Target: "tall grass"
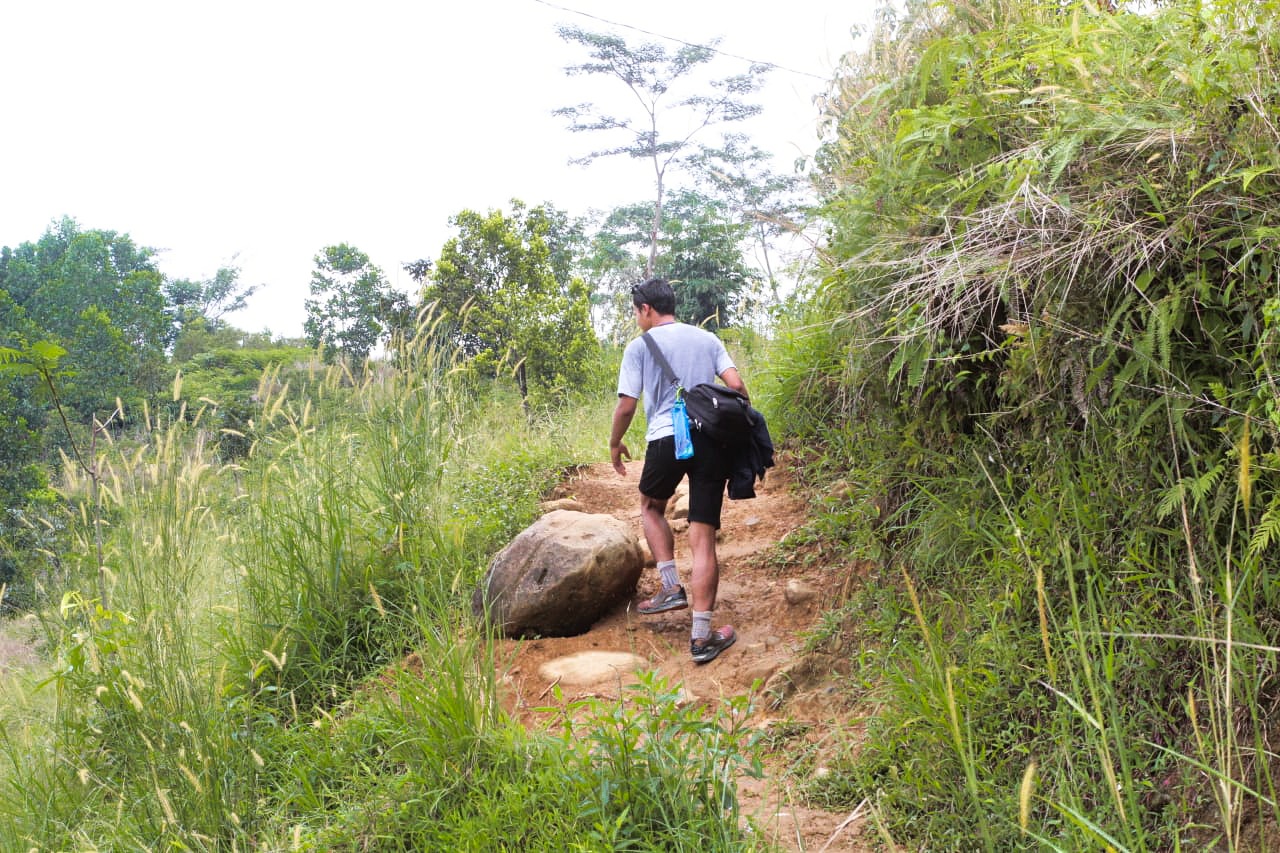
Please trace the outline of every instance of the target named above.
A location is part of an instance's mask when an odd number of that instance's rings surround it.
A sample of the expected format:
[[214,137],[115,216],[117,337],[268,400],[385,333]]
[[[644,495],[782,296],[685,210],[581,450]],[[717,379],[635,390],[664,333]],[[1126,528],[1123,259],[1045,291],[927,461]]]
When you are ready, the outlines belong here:
[[[1139,463],[1110,456],[1063,459],[1044,472],[991,465],[997,449],[983,436],[968,441],[983,452],[945,454],[952,467],[946,478],[911,474],[934,466],[905,467],[904,503],[885,520],[845,513],[839,504],[823,511],[859,521],[859,529],[841,531],[856,550],[878,542],[881,556],[897,568],[876,586],[863,589],[847,607],[862,638],[882,651],[850,661],[876,709],[862,745],[834,764],[832,775],[808,783],[810,800],[848,809],[869,798],[883,832],[909,849],[1107,849],[1137,851],[1180,849],[1262,850],[1274,846],[1276,821],[1273,679],[1277,653],[1266,563],[1249,552],[1247,535],[1225,542],[1208,537],[1210,508],[1189,502],[1174,513],[1186,522],[1163,526],[1155,514],[1156,496],[1121,507],[1114,502]],[[843,477],[871,488],[884,459],[866,451],[876,440],[866,436],[861,457],[843,459]],[[848,501],[866,500],[858,486]]]
[[[221,465],[198,411],[99,449],[103,513],[94,512],[87,485],[68,470],[62,489],[77,510],[69,520],[76,547],[61,556],[70,583],[44,618],[53,651],[47,674],[18,681],[0,708],[0,849],[256,849],[521,850],[604,849],[610,837],[638,849],[748,849],[727,781],[749,749],[735,708],[695,719],[655,685],[653,698],[616,710],[597,708],[599,723],[552,736],[527,734],[501,712],[490,637],[470,617],[469,596],[492,554],[535,515],[539,497],[568,465],[602,457],[612,395],[600,387],[529,417],[512,392],[455,371],[428,328],[395,354],[395,366],[365,370],[359,380],[338,368],[304,378],[304,390],[275,373],[262,381],[252,451],[236,465]],[[648,786],[646,820],[604,791]],[[633,751],[658,748],[642,779],[623,772]],[[106,595],[97,596],[96,530],[103,532]],[[590,735],[626,720],[627,737]],[[693,766],[666,756],[707,757]]]
[[861,753],[828,785],[874,801],[885,833],[928,849],[1266,849],[1275,845],[1274,749],[1278,532],[1275,247],[1271,235],[1276,120],[1274,4],[962,2],[910,2],[880,20],[865,52],[850,56],[827,104],[837,131],[818,157],[832,223],[827,277],[797,311],[780,364],[796,430],[812,437],[819,468],[842,478],[847,499],[825,509],[858,527],[845,537],[891,566],[892,588],[867,591],[863,603],[888,602],[908,620],[868,620],[889,654],[861,680],[879,685],[884,706]]
[[[230,496],[221,485],[229,472],[215,467],[198,414],[163,428],[149,422],[149,440],[106,448],[98,466],[104,511],[99,516],[92,508],[89,485],[70,465],[64,474],[64,491],[81,509],[71,528],[77,546],[62,556],[69,577],[81,581],[62,592],[56,608],[43,614],[54,659],[45,688],[57,698],[51,719],[29,721],[6,739],[5,747],[12,763],[3,792],[3,810],[13,817],[6,842],[67,847],[99,846],[102,833],[136,847],[171,835],[175,826],[184,827],[181,835],[197,841],[219,838],[230,813],[245,810],[251,763],[223,719],[219,654],[211,640],[216,634],[216,605],[228,579],[223,544],[236,535],[225,519]],[[99,569],[94,527],[109,531],[103,538],[104,598],[97,598]]]

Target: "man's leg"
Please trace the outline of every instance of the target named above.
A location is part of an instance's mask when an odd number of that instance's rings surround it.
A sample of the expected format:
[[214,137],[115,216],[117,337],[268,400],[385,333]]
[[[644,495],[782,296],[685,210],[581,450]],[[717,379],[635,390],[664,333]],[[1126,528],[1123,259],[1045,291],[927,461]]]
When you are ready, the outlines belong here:
[[[687,608],[687,596],[680,584],[675,561],[675,546],[673,533],[665,515],[668,502],[677,484],[684,474],[683,467],[676,464],[670,439],[661,439],[649,445],[641,480],[641,514],[643,531],[661,578],[661,588],[657,594],[636,604],[637,613],[645,615]],[[667,496],[658,499],[654,494]]]
[[695,469],[690,474],[689,545],[692,557],[692,576],[690,587],[692,609],[691,650],[694,663],[708,663],[736,641],[736,633],[731,625],[724,625],[713,631],[711,623],[718,593],[719,569],[715,535],[719,527],[728,467],[728,458],[719,446],[707,441],[700,442],[695,438]]
[[641,511],[643,531],[648,545],[656,562],[660,563],[674,559],[674,536],[665,515],[668,500],[661,500],[641,494]]
[[691,602],[694,612],[705,612],[714,610],[718,589],[719,574],[716,547],[716,529],[712,524],[701,522],[691,522],[688,531],[690,549],[692,553],[692,578],[690,584]]
[[736,630],[730,625],[723,625],[712,632],[711,623],[717,596],[719,575],[716,548],[716,527],[708,523],[691,522],[689,530],[690,546],[693,556],[693,575],[690,586],[692,607],[691,652],[694,662],[700,664],[709,662],[736,641]]
[[654,557],[661,580],[660,590],[653,596],[636,604],[637,612],[646,615],[684,608],[688,606],[686,593],[680,584],[674,557],[674,537],[665,515],[667,500],[654,498],[641,494],[642,523],[646,540]]

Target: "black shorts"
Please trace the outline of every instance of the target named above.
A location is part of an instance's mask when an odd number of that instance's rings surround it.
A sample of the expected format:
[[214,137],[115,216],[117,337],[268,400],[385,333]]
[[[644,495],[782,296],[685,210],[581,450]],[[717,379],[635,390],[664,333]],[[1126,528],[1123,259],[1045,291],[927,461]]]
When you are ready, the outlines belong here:
[[671,497],[681,479],[687,474],[689,478],[689,521],[709,524],[719,530],[726,484],[729,476],[732,458],[723,446],[695,431],[692,435],[695,453],[690,459],[676,460],[674,452],[674,437],[668,436],[652,441],[647,445],[644,464],[639,487],[640,492],[647,497],[665,501]]

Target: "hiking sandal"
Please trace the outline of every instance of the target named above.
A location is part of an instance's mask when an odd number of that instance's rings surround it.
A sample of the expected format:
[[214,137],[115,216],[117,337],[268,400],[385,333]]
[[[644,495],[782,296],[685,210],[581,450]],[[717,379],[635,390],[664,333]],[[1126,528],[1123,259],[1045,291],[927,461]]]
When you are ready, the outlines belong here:
[[676,587],[662,590],[652,597],[638,603],[636,608],[638,613],[642,615],[647,615],[686,608],[688,605],[686,593],[682,586],[677,585]]
[[712,661],[725,649],[733,645],[736,640],[736,632],[732,626],[727,625],[717,629],[705,640],[691,640],[691,654],[694,662],[700,664]]

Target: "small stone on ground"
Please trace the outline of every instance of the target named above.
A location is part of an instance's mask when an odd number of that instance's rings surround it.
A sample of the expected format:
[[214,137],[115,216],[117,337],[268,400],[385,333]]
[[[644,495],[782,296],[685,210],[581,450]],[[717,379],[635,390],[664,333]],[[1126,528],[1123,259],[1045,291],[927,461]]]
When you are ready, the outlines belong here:
[[638,656],[627,652],[607,651],[582,651],[546,662],[539,669],[539,673],[545,678],[575,685],[591,685],[606,681],[616,681],[620,676],[632,680],[637,669],[648,668],[648,661]]

